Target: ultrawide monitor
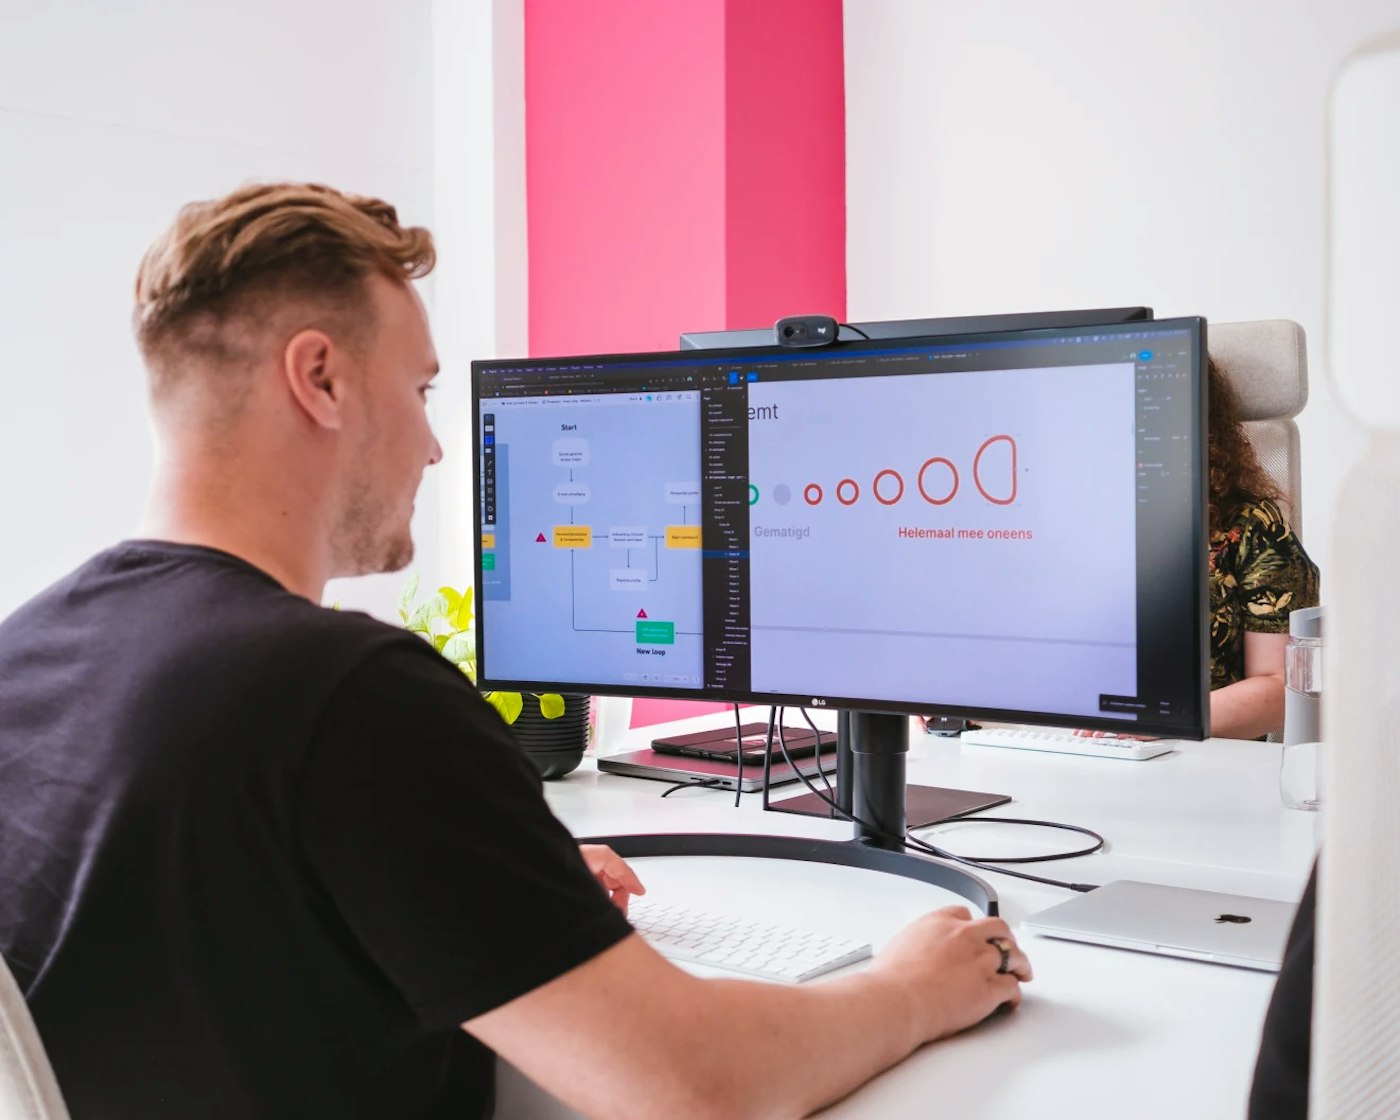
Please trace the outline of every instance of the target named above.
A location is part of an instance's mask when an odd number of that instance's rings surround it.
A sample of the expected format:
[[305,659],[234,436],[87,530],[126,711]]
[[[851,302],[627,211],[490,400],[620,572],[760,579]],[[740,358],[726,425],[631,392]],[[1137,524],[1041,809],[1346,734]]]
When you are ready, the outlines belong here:
[[1200,738],[1207,730],[1204,322],[1182,320],[849,344],[818,350],[753,349],[475,362],[473,370],[478,447],[478,674],[483,686],[962,715]]
[[[940,335],[1046,328],[1055,329],[1070,326],[1111,324],[1153,319],[1153,311],[1150,307],[1131,307],[1064,310],[898,320],[865,321],[839,325],[838,341],[850,341],[860,339],[902,339]],[[679,336],[680,349],[710,349],[776,345],[773,327],[755,329],[685,332]]]

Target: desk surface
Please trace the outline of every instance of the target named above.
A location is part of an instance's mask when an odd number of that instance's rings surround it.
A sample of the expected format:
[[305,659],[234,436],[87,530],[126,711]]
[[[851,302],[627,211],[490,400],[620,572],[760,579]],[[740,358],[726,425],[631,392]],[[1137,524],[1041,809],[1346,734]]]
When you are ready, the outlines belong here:
[[[1024,935],[1037,974],[1018,1012],[922,1050],[822,1114],[844,1120],[938,1114],[983,1118],[1134,1116],[1142,1119],[1241,1117],[1273,975]],[[909,781],[1009,793],[1014,801],[987,813],[1088,825],[1109,839],[1106,852],[1028,868],[1037,873],[1091,883],[1131,878],[1294,901],[1300,894],[1317,845],[1318,815],[1284,809],[1278,796],[1278,746],[1222,740],[1182,744],[1177,752],[1141,762],[965,746],[912,730]],[[762,811],[759,795],[746,795],[736,811],[732,792],[684,788],[662,801],[662,783],[598,773],[589,760],[574,775],[547,785],[550,805],[578,836],[634,832],[733,831],[848,838],[850,825]],[[949,823],[919,833],[949,850],[967,854],[1026,854],[1074,845],[1077,835],[1007,826]],[[828,869],[838,875],[843,909],[874,914],[876,946],[924,903],[886,876]],[[1067,891],[988,873],[1009,923],[1071,896]],[[572,1117],[509,1069],[502,1073],[499,1116]],[[744,860],[737,878],[765,897],[794,876],[771,861]],[[793,890],[831,891],[816,871],[798,876]],[[708,872],[697,864],[688,881],[702,888]],[[715,723],[708,717],[687,722],[686,729]],[[670,874],[649,866],[643,879]],[[928,907],[961,900],[931,897]],[[645,744],[635,733],[627,748]]]

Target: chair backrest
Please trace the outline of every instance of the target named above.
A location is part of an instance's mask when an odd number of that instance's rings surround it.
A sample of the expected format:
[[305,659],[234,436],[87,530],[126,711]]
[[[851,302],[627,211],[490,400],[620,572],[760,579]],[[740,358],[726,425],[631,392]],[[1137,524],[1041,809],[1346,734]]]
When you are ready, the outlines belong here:
[[0,958],[0,1120],[68,1120],[68,1113],[23,994],[4,962]]
[[1333,527],[1326,587],[1326,681],[1323,702],[1322,842],[1318,879],[1310,1118],[1324,1120],[1400,1116],[1400,975],[1390,966],[1400,909],[1400,674],[1395,671],[1395,626],[1377,591],[1389,586],[1391,557],[1400,534],[1400,382],[1388,324],[1400,294],[1400,211],[1394,204],[1400,189],[1400,30],[1375,35],[1345,58],[1331,77],[1325,150],[1328,175],[1325,222],[1327,373],[1339,414],[1355,422],[1359,455],[1343,476],[1330,512]]
[[1296,534],[1301,532],[1302,520],[1299,433],[1293,418],[1305,407],[1308,397],[1306,339],[1302,326],[1290,320],[1266,320],[1234,323],[1209,323],[1207,332],[1209,351],[1220,371],[1239,396],[1244,430],[1265,471],[1283,493],[1285,511]]

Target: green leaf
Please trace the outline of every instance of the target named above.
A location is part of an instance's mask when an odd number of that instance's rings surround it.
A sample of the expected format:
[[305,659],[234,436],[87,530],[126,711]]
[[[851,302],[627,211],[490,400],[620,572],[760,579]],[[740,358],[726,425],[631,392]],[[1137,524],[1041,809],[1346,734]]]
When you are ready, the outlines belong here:
[[486,698],[498,712],[506,724],[513,724],[520,715],[523,708],[523,696],[518,692],[493,691],[486,694]]
[[470,630],[473,626],[474,608],[474,587],[468,586],[460,597],[454,614],[451,618],[451,623],[457,630],[462,631]]
[[448,606],[443,615],[450,619],[456,613],[461,601],[461,594],[449,586],[445,586],[438,589],[438,594],[442,596]]
[[440,653],[444,653],[446,646],[450,639],[450,636],[446,634],[431,635],[431,641],[434,646]]
[[545,719],[555,719],[561,717],[565,711],[565,701],[561,695],[553,693],[538,694],[539,705],[541,714]]
[[418,606],[412,613],[406,624],[408,628],[431,633],[433,629],[433,622],[443,617],[446,612],[446,602],[441,595],[434,595]]
[[440,652],[450,661],[455,664],[460,664],[474,656],[474,641],[473,636],[469,634],[458,633],[448,636],[444,636],[444,644],[439,647]]

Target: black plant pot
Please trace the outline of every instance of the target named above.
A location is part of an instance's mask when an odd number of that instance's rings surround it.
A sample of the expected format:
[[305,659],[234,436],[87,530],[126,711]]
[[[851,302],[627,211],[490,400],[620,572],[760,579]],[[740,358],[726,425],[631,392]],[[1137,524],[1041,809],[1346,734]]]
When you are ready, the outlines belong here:
[[519,743],[545,780],[557,779],[573,771],[581,761],[587,745],[590,708],[590,696],[586,694],[563,694],[565,712],[556,719],[546,719],[541,715],[538,700],[533,694],[525,693],[523,710],[511,727]]

